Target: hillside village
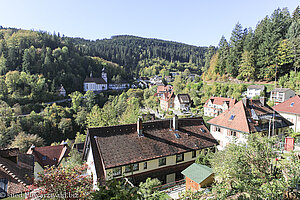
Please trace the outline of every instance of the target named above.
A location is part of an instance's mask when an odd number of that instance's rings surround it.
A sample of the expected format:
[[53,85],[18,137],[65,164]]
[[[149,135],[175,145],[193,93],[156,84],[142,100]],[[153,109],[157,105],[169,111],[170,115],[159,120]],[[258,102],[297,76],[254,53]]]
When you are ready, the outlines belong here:
[[[258,134],[268,138],[276,138],[277,144],[276,150],[282,152],[276,157],[281,157],[289,152],[300,152],[299,138],[293,138],[289,136],[289,131],[300,132],[300,95],[288,88],[276,88],[267,93],[264,85],[249,85],[238,100],[232,97],[222,97],[212,96],[204,103],[202,117],[192,112],[193,102],[189,94],[183,93],[175,94],[172,82],[176,79],[170,77],[169,82],[165,80],[165,86],[159,77],[141,77],[133,84],[124,83],[116,85],[110,85],[104,68],[100,78],[87,77],[84,81],[83,87],[86,92],[91,91],[96,94],[109,90],[127,90],[131,88],[155,89],[152,95],[156,98],[157,110],[147,108],[136,123],[101,127],[90,127],[79,143],[67,141],[49,146],[37,147],[33,144],[23,153],[17,148],[0,149],[1,161],[3,191],[8,195],[18,194],[26,191],[27,186],[34,183],[34,179],[39,179],[39,174],[44,172],[47,167],[57,168],[71,161],[75,154],[80,155],[77,159],[87,165],[87,172],[92,178],[91,187],[95,189],[99,184],[103,184],[108,180],[124,178],[133,185],[138,185],[150,178],[159,180],[163,189],[173,198],[179,198],[178,193],[190,190],[195,192],[209,187],[215,181],[213,169],[198,160],[202,156],[206,156],[205,152],[223,151],[230,143],[246,144],[249,135]],[[272,107],[267,104],[267,99],[271,99],[274,103]],[[182,72],[176,72],[178,77]],[[67,91],[60,89],[63,93]],[[176,188],[173,192],[172,188]]]
[[300,199],[300,80],[299,63],[300,42],[300,10],[299,5],[291,15],[286,9],[278,9],[259,23],[255,31],[243,29],[239,23],[234,28],[229,44],[223,35],[218,47],[199,47],[161,40],[127,36],[118,36],[96,41],[67,37],[40,31],[31,31],[0,26],[0,199],[150,199],[154,200],[191,199]]

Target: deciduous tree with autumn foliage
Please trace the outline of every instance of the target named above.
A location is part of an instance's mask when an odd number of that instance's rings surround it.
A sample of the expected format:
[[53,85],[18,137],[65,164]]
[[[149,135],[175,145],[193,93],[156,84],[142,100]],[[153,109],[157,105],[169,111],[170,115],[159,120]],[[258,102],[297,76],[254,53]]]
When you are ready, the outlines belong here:
[[86,174],[87,165],[81,165],[83,166],[67,167],[50,167],[44,170],[44,173],[39,174],[38,180],[37,178],[34,184],[29,187],[30,193],[27,199],[33,199],[37,197],[41,198],[50,199],[90,199],[90,193],[92,190],[92,178]]

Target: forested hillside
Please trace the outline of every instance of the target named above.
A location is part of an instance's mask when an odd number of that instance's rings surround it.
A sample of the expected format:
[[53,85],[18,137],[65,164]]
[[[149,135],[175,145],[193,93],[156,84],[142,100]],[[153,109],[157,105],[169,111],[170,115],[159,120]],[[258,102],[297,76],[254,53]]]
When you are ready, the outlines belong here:
[[[276,10],[269,16],[267,16],[258,23],[255,29],[249,28],[243,28],[241,24],[237,23],[233,30],[229,41],[223,36],[220,41],[217,50],[213,49],[209,49],[205,59],[206,61],[204,79],[208,80],[225,79],[229,77],[237,78],[241,80],[265,80],[270,81],[280,77],[287,76],[292,71],[297,72],[300,68],[300,9],[299,6],[291,13],[285,8]],[[289,76],[293,76],[296,74],[292,74]]]
[[72,40],[76,45],[76,46],[84,55],[97,56],[116,63],[123,66],[127,69],[134,75],[138,75],[139,68],[137,68],[138,62],[143,60],[157,58],[161,58],[167,61],[172,62],[178,61],[181,62],[187,62],[195,64],[200,70],[204,65],[204,55],[206,51],[207,47],[198,47],[181,43],[161,40],[155,39],[144,38],[133,36],[114,36],[110,39],[107,39],[92,41],[76,38]]
[[45,80],[46,85],[44,89],[50,92],[54,92],[56,88],[62,84],[64,86],[68,93],[75,91],[82,91],[84,78],[92,72],[94,76],[100,76],[102,68],[106,66],[108,72],[109,78],[119,75],[123,79],[128,79],[128,78],[123,68],[115,64],[107,62],[101,58],[95,57],[85,56],[81,54],[70,40],[70,38],[64,37],[54,34],[50,34],[45,32],[41,32],[9,28],[0,28],[0,73],[2,82],[6,82],[6,76],[1,76],[10,71],[15,71],[24,72],[28,74],[32,74],[42,75]]

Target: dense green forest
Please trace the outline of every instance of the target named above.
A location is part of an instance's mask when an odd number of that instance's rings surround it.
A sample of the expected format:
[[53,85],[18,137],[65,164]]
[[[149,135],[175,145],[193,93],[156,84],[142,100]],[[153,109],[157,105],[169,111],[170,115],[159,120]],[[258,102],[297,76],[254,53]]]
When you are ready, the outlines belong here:
[[172,62],[178,61],[181,62],[187,62],[195,64],[200,69],[204,64],[204,55],[206,51],[207,47],[198,47],[190,45],[180,43],[161,40],[155,39],[144,38],[133,36],[129,36],[126,35],[122,36],[114,36],[110,39],[106,39],[93,41],[86,40],[78,38],[71,40],[80,51],[84,55],[97,56],[116,63],[123,66],[131,72],[131,74],[137,76],[140,69],[137,67],[139,62],[143,60],[155,58],[161,58],[167,61]]
[[277,9],[269,16],[267,16],[259,22],[254,30],[251,28],[243,28],[241,24],[237,23],[233,30],[229,41],[223,36],[220,41],[217,49],[211,48],[207,51],[205,59],[206,60],[203,78],[207,80],[225,79],[229,77],[237,78],[241,80],[265,80],[269,81],[286,75],[292,71],[299,72],[300,64],[300,9],[299,6],[290,14],[287,8]]
[[64,37],[60,37],[59,34],[48,34],[50,33],[8,28],[2,28],[0,31],[0,75],[4,75],[10,71],[20,71],[30,74],[35,74],[42,75],[45,79],[46,89],[50,92],[55,92],[56,88],[62,84],[69,94],[74,91],[83,91],[83,81],[92,72],[94,76],[100,76],[103,67],[107,67],[109,79],[118,76],[122,79],[128,79],[127,74],[121,66],[106,61],[98,57],[85,56],[81,54],[70,40],[70,38]]

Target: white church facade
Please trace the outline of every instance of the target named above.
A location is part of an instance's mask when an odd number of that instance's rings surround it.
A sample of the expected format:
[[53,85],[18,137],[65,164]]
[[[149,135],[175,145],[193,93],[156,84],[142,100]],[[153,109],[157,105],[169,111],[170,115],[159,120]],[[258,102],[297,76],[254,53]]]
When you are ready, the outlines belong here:
[[94,92],[99,92],[109,90],[107,89],[114,90],[119,90],[128,89],[130,88],[130,84],[128,83],[110,83],[108,84],[107,72],[106,71],[104,67],[102,70],[101,77],[97,78],[96,77],[92,77],[92,72],[89,78],[88,76],[84,81],[84,91],[86,92],[90,90]]
[[84,90],[85,92],[90,90],[95,92],[102,91],[106,91],[108,89],[107,78],[107,74],[105,70],[105,68],[103,68],[102,72],[101,77],[97,78],[96,77],[92,77],[92,72],[89,78],[88,76],[84,81]]

